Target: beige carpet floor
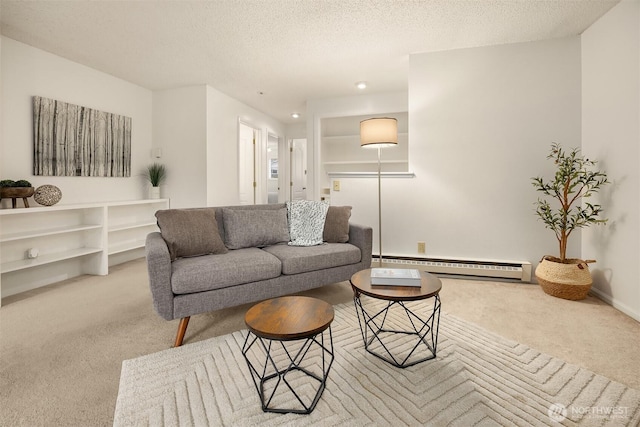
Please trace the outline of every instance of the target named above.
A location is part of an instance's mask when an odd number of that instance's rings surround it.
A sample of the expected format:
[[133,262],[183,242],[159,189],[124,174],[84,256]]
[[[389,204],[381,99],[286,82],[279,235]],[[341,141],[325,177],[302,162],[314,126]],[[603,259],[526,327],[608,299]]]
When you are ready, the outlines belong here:
[[[0,312],[0,426],[112,426],[122,361],[168,349],[175,336],[178,321],[166,322],[153,312],[148,287],[144,260],[138,260],[112,268],[108,277],[85,276],[4,299]],[[594,297],[579,302],[567,301],[547,296],[537,285],[443,278],[442,310],[503,336],[636,389],[640,389],[640,324]],[[184,344],[193,343],[239,330],[244,327],[243,317],[248,305],[192,317]],[[348,283],[340,283],[305,293],[335,304],[350,302],[352,297]]]
[[[553,420],[583,427],[634,426],[640,423],[640,390],[636,390],[489,332],[445,312],[440,317],[437,358],[402,369],[396,368],[367,353],[363,348],[358,321],[351,303],[335,305],[335,319],[331,326],[335,356],[324,393],[310,416],[269,414],[263,412],[246,363],[241,355],[246,331],[241,331],[125,361],[123,365],[114,423],[116,427],[139,426],[295,426],[300,425],[326,427],[343,426],[427,426],[431,427],[506,426],[524,427],[553,424]],[[301,410],[313,402],[319,383],[292,370],[279,382],[274,378],[264,385],[270,406]],[[386,334],[381,338],[395,357],[417,360],[430,351],[420,344],[419,355],[410,353],[417,342],[417,337],[403,334]],[[287,342],[287,354],[278,344],[271,346],[270,354],[281,369],[288,365],[304,341]],[[324,365],[320,345],[312,345],[301,363],[305,368],[321,377]],[[408,330],[412,328],[403,310],[394,305],[385,318],[385,328]],[[265,366],[264,350],[260,345],[250,347],[248,353],[255,369],[261,373]],[[433,306],[424,302],[408,302],[413,313],[428,314]],[[362,302],[372,314],[386,306],[382,301],[370,299]],[[273,374],[274,365],[266,363],[267,374]],[[380,344],[375,341],[371,345],[381,351]],[[326,331],[323,344],[330,342]],[[295,396],[287,384],[297,392]]]

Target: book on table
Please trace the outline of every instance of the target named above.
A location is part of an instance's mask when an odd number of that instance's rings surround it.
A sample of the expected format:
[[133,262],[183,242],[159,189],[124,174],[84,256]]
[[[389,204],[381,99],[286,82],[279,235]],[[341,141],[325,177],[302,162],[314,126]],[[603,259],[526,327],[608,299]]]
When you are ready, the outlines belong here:
[[420,271],[416,269],[405,269],[383,268],[372,268],[371,270],[370,279],[371,285],[381,285],[404,286],[410,286],[421,287],[421,278]]

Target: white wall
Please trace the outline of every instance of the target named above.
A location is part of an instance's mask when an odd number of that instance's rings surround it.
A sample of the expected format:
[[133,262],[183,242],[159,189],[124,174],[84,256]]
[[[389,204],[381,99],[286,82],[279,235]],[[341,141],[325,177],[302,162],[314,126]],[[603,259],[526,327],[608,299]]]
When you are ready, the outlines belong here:
[[[148,90],[111,76],[2,36],[1,64],[2,86],[2,131],[0,167],[2,174],[1,179],[26,179],[34,185],[53,184],[62,190],[63,197],[61,203],[68,204],[85,202],[142,199],[147,197],[142,178],[138,174],[148,163],[152,137],[152,93]],[[132,117],[131,158],[132,176],[127,178],[67,177],[33,176],[33,132],[32,99],[35,95],[51,98],[125,116]],[[10,206],[10,201],[4,200],[3,207]],[[18,206],[23,206],[19,200]]]
[[[407,190],[415,195],[412,209],[399,217],[401,222],[412,223],[419,227],[418,236],[425,240],[428,253],[442,256],[521,260],[535,263],[545,254],[554,254],[558,252],[555,236],[538,221],[532,208],[537,195],[531,184],[531,177],[541,174],[548,177],[554,169],[546,158],[552,140],[571,147],[580,145],[580,50],[579,37],[556,40],[485,47],[415,55],[410,57],[409,102],[410,167],[418,175]],[[416,234],[398,229],[398,237],[403,238],[402,249],[408,240],[415,247]],[[570,242],[569,253],[579,256],[580,238],[578,233]]]
[[[286,139],[303,139],[307,138],[306,125],[305,120],[300,122],[286,125],[285,130]],[[299,120],[303,120],[301,117]]]
[[[426,256],[437,257],[508,260],[522,260],[537,263],[542,255],[557,253],[556,237],[535,218],[533,203],[537,197],[530,178],[536,175],[551,173],[553,169],[546,159],[551,142],[556,141],[571,146],[580,146],[580,46],[578,37],[549,41],[496,46],[412,55],[410,59],[409,86],[409,170],[416,173],[413,179],[386,178],[382,182],[383,218],[383,250],[384,254],[417,256],[417,241],[426,241]],[[375,178],[341,180],[341,193],[332,193],[332,204],[350,204],[354,206],[353,219],[377,227],[377,190]],[[580,238],[578,233],[570,244],[570,252],[579,257]]]
[[171,198],[171,208],[177,208],[230,205],[239,204],[238,183],[238,118],[262,130],[264,142],[268,131],[284,136],[284,126],[274,119],[206,85],[198,85],[153,92],[153,148],[161,148],[163,155],[158,161],[166,165],[168,172],[167,182],[161,187],[161,196]]
[[609,222],[605,227],[591,227],[583,232],[582,257],[596,259],[597,263],[592,265],[595,292],[603,298],[622,311],[640,321],[640,288],[639,283],[640,267],[640,151],[640,2],[623,0],[582,34],[582,118],[583,152],[588,157],[600,160],[599,166],[607,172],[612,184],[599,193],[597,200],[602,204]]
[[[52,184],[62,188],[64,204],[101,201],[141,199],[148,197],[148,186],[141,174],[149,163],[156,161],[167,165],[168,179],[161,189],[162,196],[171,198],[171,207],[189,207],[238,203],[237,177],[238,173],[237,145],[238,117],[263,130],[265,142],[268,130],[284,138],[285,128],[282,123],[210,87],[202,85],[153,92],[95,70],[2,36],[1,62],[3,118],[0,165],[1,179],[28,179],[33,185]],[[35,177],[32,173],[33,120],[31,102],[34,95],[38,95],[132,117],[132,178]],[[159,160],[152,157],[151,148],[162,148],[162,156]],[[8,200],[2,202],[4,207],[11,206]]]
[[238,178],[239,171],[238,164],[238,123],[239,119],[255,128],[262,130],[262,142],[266,141],[268,132],[278,135],[283,142],[285,135],[285,126],[280,122],[267,115],[248,106],[226,95],[214,88],[207,86],[206,94],[207,134],[207,185],[206,200],[208,206],[236,205],[240,203],[239,197]]
[[[0,82],[2,81],[2,46],[4,38],[0,36]],[[4,143],[3,145],[4,137],[3,139],[4,132],[0,130],[0,159],[4,158],[3,157],[3,149]],[[3,106],[1,101],[0,104],[0,124],[3,124],[3,119],[2,108]],[[0,161],[0,177],[4,176],[2,166],[2,161]],[[2,84],[0,83],[0,96],[0,100],[3,99],[2,92]],[[4,125],[1,126],[4,128]]]
[[207,205],[207,92],[205,85],[199,85],[153,92],[153,148],[162,148],[162,158],[156,160],[167,167],[167,180],[161,187],[161,197],[170,198],[171,208],[202,207]]

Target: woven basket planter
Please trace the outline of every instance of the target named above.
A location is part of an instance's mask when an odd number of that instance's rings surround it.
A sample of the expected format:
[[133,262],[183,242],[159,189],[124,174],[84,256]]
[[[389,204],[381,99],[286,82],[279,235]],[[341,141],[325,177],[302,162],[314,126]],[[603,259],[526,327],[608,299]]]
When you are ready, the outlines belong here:
[[558,258],[545,255],[535,270],[535,275],[544,292],[555,297],[571,300],[580,300],[586,298],[592,284],[592,278],[586,261],[579,259],[567,259],[562,264]]

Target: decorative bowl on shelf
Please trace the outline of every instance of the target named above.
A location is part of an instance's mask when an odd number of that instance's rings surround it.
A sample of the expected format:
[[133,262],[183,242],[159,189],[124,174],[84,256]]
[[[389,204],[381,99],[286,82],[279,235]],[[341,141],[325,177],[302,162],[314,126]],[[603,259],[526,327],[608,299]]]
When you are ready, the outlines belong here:
[[25,206],[27,209],[29,206],[27,198],[32,196],[34,193],[34,187],[0,187],[0,199],[8,198],[12,198],[12,207],[16,209],[16,201],[18,198],[22,198]]
[[34,196],[34,200],[41,205],[48,206],[54,205],[60,201],[62,197],[62,193],[60,189],[53,185],[43,185],[36,188]]
[[0,187],[0,198],[22,198],[31,197],[34,193],[35,190],[34,187]]

